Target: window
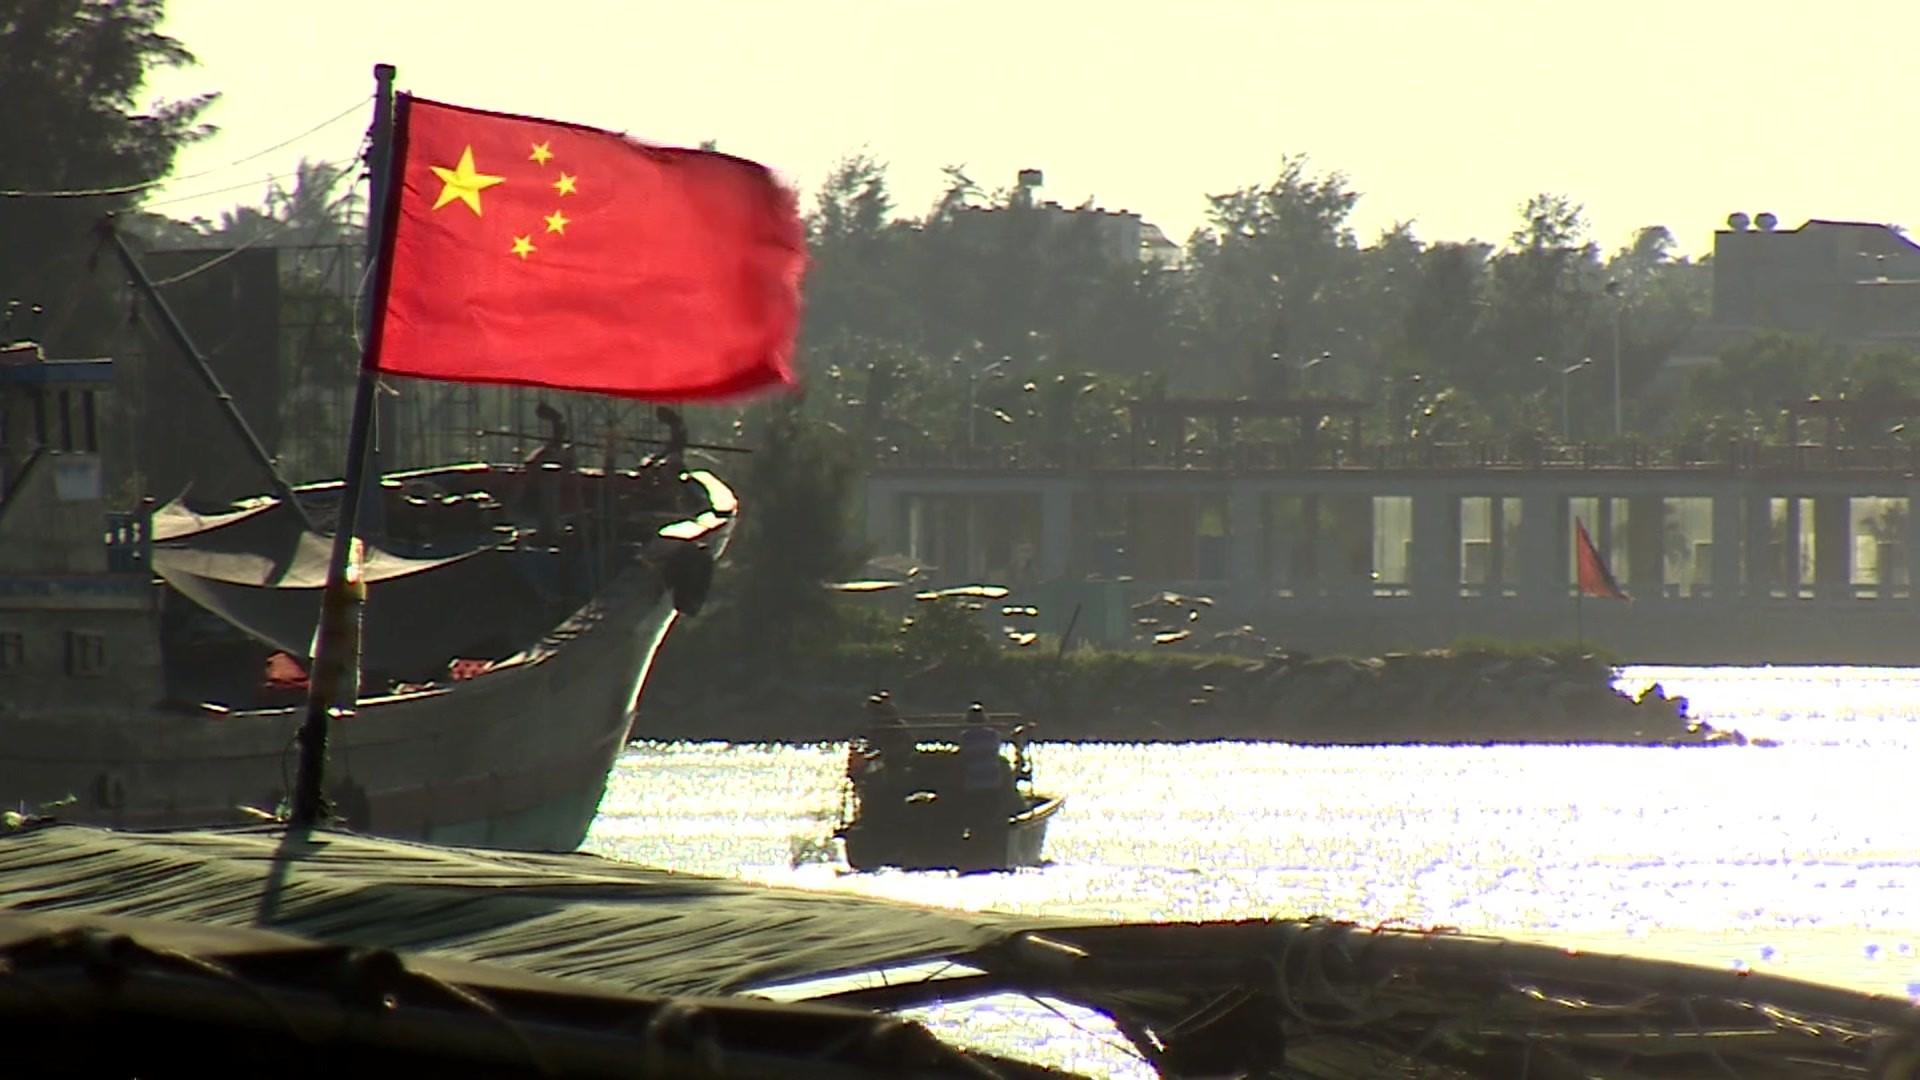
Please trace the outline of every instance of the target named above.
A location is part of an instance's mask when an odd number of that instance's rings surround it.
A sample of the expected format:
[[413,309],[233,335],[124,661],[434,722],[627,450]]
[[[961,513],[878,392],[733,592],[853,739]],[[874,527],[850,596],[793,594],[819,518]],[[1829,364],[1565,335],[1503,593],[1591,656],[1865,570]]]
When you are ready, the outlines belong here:
[[1773,597],[1809,599],[1814,595],[1817,550],[1815,500],[1808,497],[1772,497],[1769,501],[1769,542],[1768,559],[1770,592]]
[[1371,575],[1375,595],[1405,595],[1408,590],[1414,538],[1412,521],[1413,501],[1410,495],[1373,496],[1371,508],[1372,552]]
[[86,631],[68,631],[67,636],[67,670],[69,675],[79,677],[91,677],[103,674],[106,667],[106,640],[103,634]]
[[1663,500],[1662,546],[1663,550],[1663,591],[1669,597],[1710,596],[1714,576],[1713,501],[1711,497],[1668,497]]
[[[1569,594],[1577,587],[1579,581],[1576,550],[1572,540],[1578,526],[1584,526],[1598,553],[1608,566],[1616,580],[1624,584],[1644,583],[1635,577],[1630,554],[1630,517],[1629,500],[1621,497],[1589,496],[1574,496],[1567,499],[1568,515],[1565,534],[1566,571]],[[1651,572],[1662,573],[1661,567],[1656,565]]]
[[1851,542],[1849,578],[1854,596],[1866,598],[1900,598],[1909,595],[1907,555],[1909,507],[1905,497],[1857,496],[1849,500],[1849,531]]

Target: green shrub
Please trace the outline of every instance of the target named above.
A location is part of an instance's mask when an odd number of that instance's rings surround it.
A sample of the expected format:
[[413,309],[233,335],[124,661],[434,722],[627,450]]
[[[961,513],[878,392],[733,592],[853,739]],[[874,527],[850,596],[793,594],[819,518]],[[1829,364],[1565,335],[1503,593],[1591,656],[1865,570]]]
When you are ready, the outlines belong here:
[[1478,636],[1467,636],[1456,639],[1449,647],[1449,651],[1457,655],[1513,659],[1543,656],[1563,662],[1571,662],[1589,658],[1609,666],[1618,666],[1619,656],[1601,646],[1562,639],[1549,641],[1529,642]]

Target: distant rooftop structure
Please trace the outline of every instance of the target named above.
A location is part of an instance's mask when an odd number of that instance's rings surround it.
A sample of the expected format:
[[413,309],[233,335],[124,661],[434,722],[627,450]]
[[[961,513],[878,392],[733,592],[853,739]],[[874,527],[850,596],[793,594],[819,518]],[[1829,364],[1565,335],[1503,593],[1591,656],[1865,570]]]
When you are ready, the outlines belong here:
[[77,383],[103,383],[111,379],[112,361],[107,359],[48,359],[38,342],[19,341],[0,345],[0,382],[12,385],[43,385]]
[[1141,246],[1140,251],[1142,260],[1156,263],[1163,267],[1177,266],[1183,258],[1183,249],[1170,239],[1159,226],[1143,222],[1141,230]]
[[[1017,175],[1012,210],[1041,212],[1050,232],[1062,234],[1077,226],[1091,227],[1098,238],[1099,249],[1116,261],[1127,260],[1168,267],[1179,265],[1182,250],[1157,226],[1145,222],[1139,214],[1125,208],[1115,211],[1088,205],[1076,207],[1063,206],[1057,201],[1040,199],[1039,193],[1044,184],[1044,173],[1038,169],[1021,169]],[[969,223],[993,220],[1010,210],[1003,207],[962,207],[956,215],[956,223],[965,229]]]
[[[100,499],[103,484],[100,457],[100,398],[112,382],[113,362],[107,359],[48,359],[37,342],[19,341],[0,345],[0,564],[18,570],[25,566],[67,566],[68,555],[56,550],[71,538],[63,537],[54,545],[28,528],[35,520],[74,509],[69,504]],[[35,462],[41,462],[42,481],[33,481]],[[16,526],[9,540],[5,526]]]
[[1735,212],[1714,236],[1712,336],[1730,342],[1759,331],[1780,331],[1847,344],[1920,343],[1920,248],[1897,226],[1878,223],[1812,219],[1793,229],[1780,229],[1775,214]]

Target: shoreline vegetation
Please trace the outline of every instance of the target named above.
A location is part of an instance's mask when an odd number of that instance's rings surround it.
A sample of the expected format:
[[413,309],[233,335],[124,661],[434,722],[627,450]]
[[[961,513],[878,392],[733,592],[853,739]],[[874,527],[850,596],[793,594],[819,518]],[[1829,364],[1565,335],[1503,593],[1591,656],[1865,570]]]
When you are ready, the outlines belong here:
[[942,657],[915,656],[912,649],[845,646],[783,672],[737,659],[664,655],[632,730],[632,739],[813,743],[847,739],[866,724],[866,695],[885,689],[903,714],[958,713],[976,699],[994,711],[1018,712],[1035,722],[1038,737],[1047,741],[1126,742],[1275,741],[1314,745],[1451,744],[1747,745],[1746,737],[1688,719],[1685,699],[1653,686],[1635,700],[1613,689],[1613,665],[1603,657],[1570,648],[1464,643],[1456,648],[1364,658],[1315,657],[1278,650],[1260,657],[1191,653],[1080,649],[1069,652],[962,648]]

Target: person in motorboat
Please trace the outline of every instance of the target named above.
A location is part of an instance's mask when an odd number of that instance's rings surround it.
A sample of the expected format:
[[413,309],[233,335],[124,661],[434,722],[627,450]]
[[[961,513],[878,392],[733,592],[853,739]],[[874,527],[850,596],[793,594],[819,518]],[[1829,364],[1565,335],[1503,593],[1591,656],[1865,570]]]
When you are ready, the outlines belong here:
[[1005,784],[1006,770],[1001,754],[1002,740],[999,732],[990,725],[984,705],[976,700],[968,709],[965,726],[959,738],[959,751],[962,763],[963,786],[967,791],[990,790]]
[[869,725],[867,732],[856,743],[850,758],[850,774],[861,786],[870,788],[886,782],[903,780],[914,745],[905,720],[900,715],[888,691],[882,690],[870,696],[866,703]]
[[1025,801],[1017,790],[1013,767],[1002,754],[1004,740],[1000,731],[990,723],[984,704],[976,702],[969,707],[966,725],[959,738],[962,788],[966,796],[978,800],[983,812],[1014,814],[1025,808]]

